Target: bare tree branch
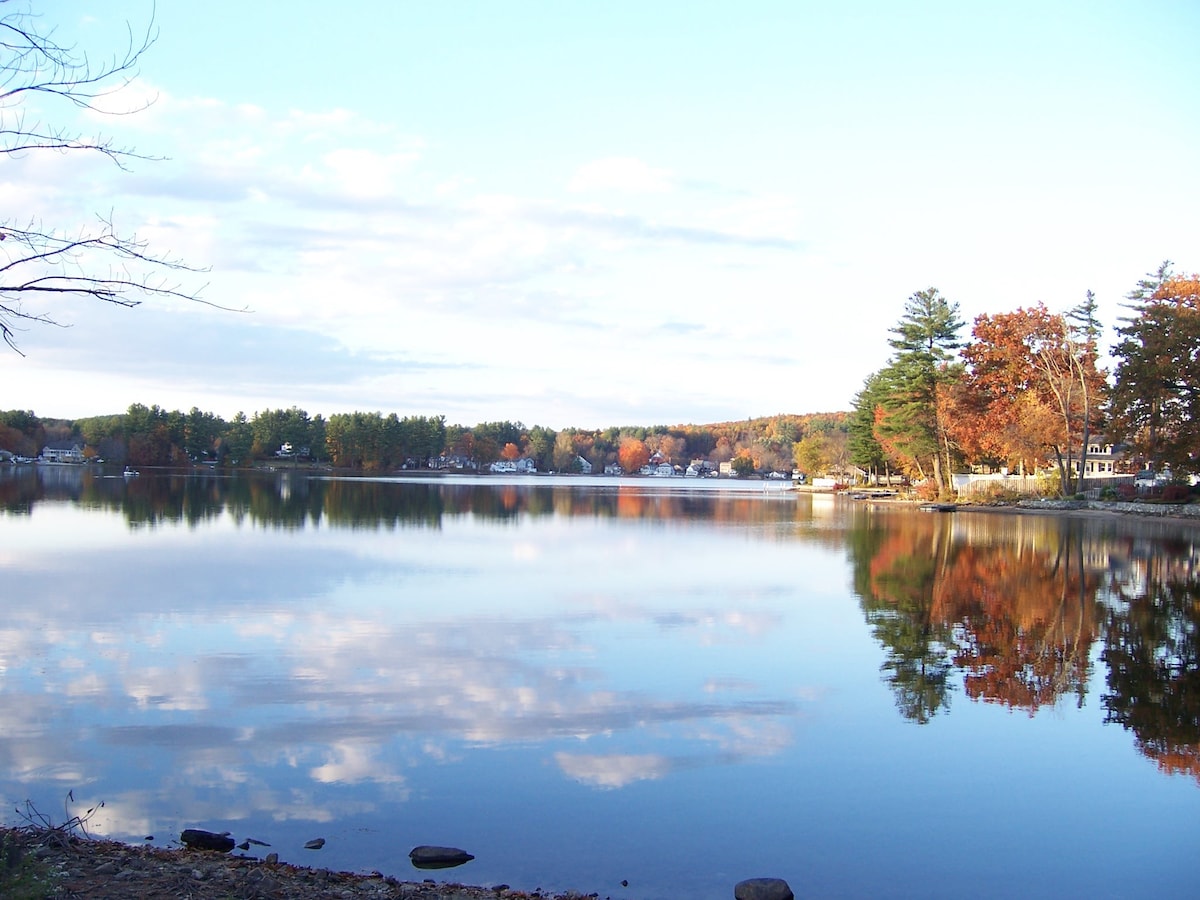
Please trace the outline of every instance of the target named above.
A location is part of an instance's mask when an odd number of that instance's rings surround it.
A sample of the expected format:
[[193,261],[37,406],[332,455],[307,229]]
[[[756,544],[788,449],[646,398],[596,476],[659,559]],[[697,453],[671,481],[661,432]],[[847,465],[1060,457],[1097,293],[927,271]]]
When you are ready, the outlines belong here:
[[[15,336],[21,322],[63,326],[50,311],[27,306],[28,301],[69,296],[95,299],[123,307],[134,307],[150,297],[187,300],[225,309],[198,297],[199,291],[183,286],[183,277],[207,271],[155,251],[135,234],[118,232],[111,212],[78,229],[47,226],[35,217],[21,228],[10,219],[0,221],[0,336],[11,349],[21,354]],[[159,37],[153,14],[143,33],[126,24],[127,39],[124,49],[98,64],[87,53],[57,42],[54,27],[47,28],[30,7],[0,0],[0,159],[41,151],[98,153],[125,171],[130,160],[156,160],[101,135],[87,136],[62,126],[28,121],[22,104],[37,95],[72,112],[86,110],[117,117],[145,110],[157,99],[149,98],[122,112],[106,108],[103,101],[127,89],[138,76],[140,60]]]

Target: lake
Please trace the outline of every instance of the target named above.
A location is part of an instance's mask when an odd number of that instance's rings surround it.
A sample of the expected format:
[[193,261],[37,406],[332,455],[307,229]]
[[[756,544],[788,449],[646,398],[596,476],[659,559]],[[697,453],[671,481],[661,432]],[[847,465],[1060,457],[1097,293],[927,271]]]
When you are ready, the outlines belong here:
[[[1200,530],[1170,521],[987,513],[932,513],[783,490],[778,483],[569,477],[345,479],[299,473],[106,475],[71,467],[0,467],[0,796],[14,825],[27,801],[56,822],[104,802],[87,823],[92,834],[167,845],[190,826],[268,842],[285,862],[532,890],[579,890],[610,898],[728,900],[737,881],[756,876],[786,877],[798,897],[1130,897],[1195,895],[1200,809]],[[440,873],[413,869],[406,854],[418,843],[460,846],[477,859]]]

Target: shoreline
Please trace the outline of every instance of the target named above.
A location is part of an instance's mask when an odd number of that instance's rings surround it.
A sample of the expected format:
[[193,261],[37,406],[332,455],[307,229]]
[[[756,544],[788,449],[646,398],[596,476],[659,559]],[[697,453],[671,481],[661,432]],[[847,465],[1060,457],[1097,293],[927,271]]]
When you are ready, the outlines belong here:
[[227,900],[234,897],[256,900],[325,900],[333,896],[342,900],[589,900],[599,900],[599,893],[531,891],[515,890],[507,885],[479,886],[429,878],[411,882],[376,871],[368,873],[343,872],[321,867],[278,862],[271,853],[264,858],[179,847],[128,844],[114,840],[83,835],[59,828],[0,827],[0,896],[50,900],[83,897],[93,900],[157,900],[168,897],[187,897],[193,900]]
[[[970,500],[946,502],[946,512],[974,512],[1003,514],[1064,515],[1093,518],[1122,518],[1152,520],[1156,519],[1184,523],[1200,524],[1200,503],[1159,503],[1143,501],[1085,500],[1043,498],[1014,501],[975,502]],[[914,508],[930,502],[896,496],[868,496],[856,497],[854,501],[877,505],[894,505]]]
[[1091,518],[1124,518],[1148,520],[1166,520],[1183,523],[1200,524],[1200,504],[1154,503],[1142,501],[1074,500],[1042,499],[1038,500],[1025,500],[1010,504],[983,504],[965,503],[958,506],[959,511],[989,512],[1042,515],[1072,515]]

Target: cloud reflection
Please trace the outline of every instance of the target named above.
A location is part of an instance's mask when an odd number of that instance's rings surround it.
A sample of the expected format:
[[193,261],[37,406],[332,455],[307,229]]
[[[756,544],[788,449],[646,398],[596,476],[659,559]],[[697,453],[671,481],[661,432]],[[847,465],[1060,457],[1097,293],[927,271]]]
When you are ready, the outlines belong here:
[[[393,806],[426,797],[454,773],[513,763],[605,791],[694,768],[730,766],[789,747],[801,690],[722,674],[737,670],[736,656],[770,639],[783,620],[776,604],[781,576],[759,570],[738,578],[737,596],[730,600],[697,563],[669,581],[645,533],[632,543],[620,529],[604,536],[614,546],[598,558],[630,560],[649,552],[658,587],[638,594],[605,571],[581,578],[570,548],[565,563],[555,524],[544,534],[513,534],[511,527],[447,518],[438,532],[300,525],[287,531],[246,526],[220,511],[182,527],[165,518],[153,528],[116,531],[90,546],[64,547],[50,535],[5,565],[4,578],[16,601],[0,610],[0,789],[52,795],[84,784],[104,795],[109,832],[133,834],[186,811],[187,824],[263,820],[316,823],[394,814]],[[654,666],[624,645],[651,635],[657,655]],[[671,680],[654,674],[667,659],[677,660]],[[56,584],[89,586],[46,590],[51,571]]]
[[677,768],[673,761],[665,756],[654,754],[631,755],[625,754],[596,755],[592,754],[574,754],[559,752],[554,757],[561,770],[569,777],[593,786],[606,789],[620,788],[637,781],[659,779]]

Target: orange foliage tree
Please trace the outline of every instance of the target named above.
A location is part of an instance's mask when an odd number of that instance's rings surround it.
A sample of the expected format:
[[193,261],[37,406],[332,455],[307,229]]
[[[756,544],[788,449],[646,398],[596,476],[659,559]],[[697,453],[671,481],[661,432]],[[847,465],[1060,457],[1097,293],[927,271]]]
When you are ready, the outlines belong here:
[[1075,472],[1084,470],[1089,439],[1097,424],[1105,387],[1104,374],[1096,365],[1097,351],[1092,335],[1076,336],[1063,316],[1050,313],[1043,304],[1009,313],[979,316],[973,325],[972,340],[962,351],[968,374],[952,393],[952,432],[959,445],[976,458],[992,458],[1021,468],[1034,467],[1052,458],[1057,465],[1064,493],[1073,491]]
[[649,462],[650,451],[642,440],[636,438],[628,437],[621,440],[618,452],[619,463],[626,472],[636,472]]

